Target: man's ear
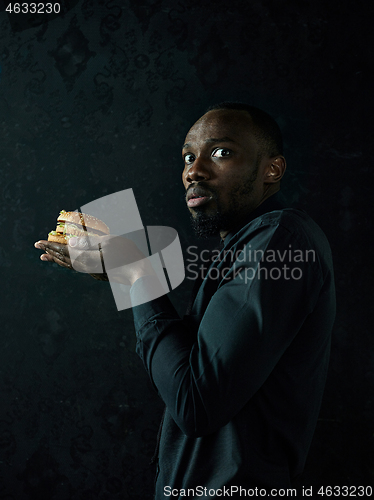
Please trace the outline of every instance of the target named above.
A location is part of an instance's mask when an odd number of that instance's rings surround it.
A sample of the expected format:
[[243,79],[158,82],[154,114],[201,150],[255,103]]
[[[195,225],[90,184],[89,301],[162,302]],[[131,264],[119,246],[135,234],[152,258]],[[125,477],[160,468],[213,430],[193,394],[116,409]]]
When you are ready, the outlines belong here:
[[280,181],[284,174],[286,169],[286,159],[282,156],[278,156],[269,159],[264,172],[264,184],[270,184],[275,183]]

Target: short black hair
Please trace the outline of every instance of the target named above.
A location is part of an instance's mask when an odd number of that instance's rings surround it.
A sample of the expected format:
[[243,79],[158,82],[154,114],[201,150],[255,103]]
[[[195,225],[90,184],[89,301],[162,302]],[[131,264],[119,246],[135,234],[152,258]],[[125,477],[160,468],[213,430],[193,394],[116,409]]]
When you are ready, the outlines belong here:
[[266,112],[254,106],[253,106],[240,102],[225,101],[209,107],[206,112],[214,110],[239,110],[248,112],[252,119],[255,128],[254,133],[255,137],[259,140],[261,147],[261,153],[272,157],[283,154],[283,144],[282,135],[279,127],[275,120]]

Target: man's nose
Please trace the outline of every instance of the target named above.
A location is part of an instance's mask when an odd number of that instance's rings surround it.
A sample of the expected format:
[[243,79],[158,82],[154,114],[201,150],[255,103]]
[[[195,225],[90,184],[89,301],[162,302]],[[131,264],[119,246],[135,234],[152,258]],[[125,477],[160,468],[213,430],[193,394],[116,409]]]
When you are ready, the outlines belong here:
[[186,182],[190,183],[208,179],[210,177],[209,170],[206,160],[200,157],[195,159],[193,164],[186,170],[185,177]]

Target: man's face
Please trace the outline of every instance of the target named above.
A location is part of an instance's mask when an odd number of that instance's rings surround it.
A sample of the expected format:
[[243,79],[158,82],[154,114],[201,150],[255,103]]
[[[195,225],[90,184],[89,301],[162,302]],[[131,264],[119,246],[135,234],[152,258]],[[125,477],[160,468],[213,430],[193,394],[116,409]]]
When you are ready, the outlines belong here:
[[223,235],[255,209],[261,201],[263,185],[261,171],[261,162],[260,148],[251,130],[251,117],[247,112],[234,110],[214,110],[207,113],[195,123],[188,133],[182,151],[185,166],[182,176],[183,183],[186,190],[186,197],[187,205],[192,216],[192,222],[196,233],[200,236],[211,236],[219,232]]

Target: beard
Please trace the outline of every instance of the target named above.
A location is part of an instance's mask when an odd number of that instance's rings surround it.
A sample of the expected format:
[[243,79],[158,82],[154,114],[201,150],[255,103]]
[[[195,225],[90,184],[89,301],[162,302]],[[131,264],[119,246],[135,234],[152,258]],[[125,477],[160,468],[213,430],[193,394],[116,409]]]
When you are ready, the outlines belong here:
[[196,236],[200,238],[208,238],[219,234],[223,227],[228,227],[227,225],[232,218],[228,215],[225,215],[218,211],[211,215],[207,215],[199,211],[195,216],[191,216],[191,224]]
[[[198,183],[201,187],[205,188],[211,192],[214,200],[216,201],[217,209],[213,214],[206,214],[203,207],[195,209],[194,215],[191,214],[191,221],[192,227],[197,237],[202,238],[207,238],[219,235],[220,231],[227,231],[237,225],[242,218],[248,215],[248,199],[253,190],[258,171],[258,162],[256,168],[249,179],[245,183],[234,189],[229,193],[230,203],[228,208],[224,211],[220,205],[217,193],[203,181]],[[243,207],[247,207],[244,211]]]

